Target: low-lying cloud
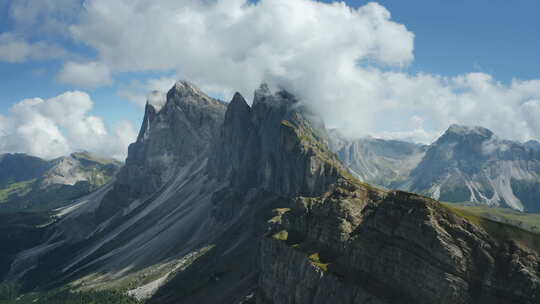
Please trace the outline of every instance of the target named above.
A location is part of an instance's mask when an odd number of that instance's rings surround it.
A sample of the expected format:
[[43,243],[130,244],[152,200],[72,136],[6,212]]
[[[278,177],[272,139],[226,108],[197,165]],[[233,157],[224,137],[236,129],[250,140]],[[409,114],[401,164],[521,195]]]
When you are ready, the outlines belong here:
[[22,100],[11,107],[9,116],[5,117],[0,116],[0,152],[22,152],[49,159],[65,155],[73,151],[85,150],[94,152],[104,156],[112,157],[124,161],[127,151],[127,147],[136,137],[136,132],[130,122],[122,121],[117,123],[112,130],[107,130],[102,118],[88,114],[93,106],[93,102],[88,94],[80,91],[70,91],[49,99],[34,98]]

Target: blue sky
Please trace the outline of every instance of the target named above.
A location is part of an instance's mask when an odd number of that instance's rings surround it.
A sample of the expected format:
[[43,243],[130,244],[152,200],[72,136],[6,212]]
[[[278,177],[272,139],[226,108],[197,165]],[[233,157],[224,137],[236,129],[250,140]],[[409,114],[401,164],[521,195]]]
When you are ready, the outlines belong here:
[[[143,113],[143,97],[153,88],[161,89],[176,78],[190,78],[213,95],[228,98],[236,89],[248,96],[258,80],[295,85],[301,97],[318,99],[315,88],[339,91],[344,101],[313,101],[314,106],[325,111],[329,102],[339,104],[343,109],[328,116],[328,125],[347,128],[352,135],[370,135],[424,141],[432,140],[450,123],[476,123],[475,114],[486,118],[478,121],[487,127],[508,126],[513,120],[527,121],[526,113],[540,108],[536,79],[540,79],[540,2],[532,0],[508,1],[466,1],[390,0],[377,2],[379,6],[366,5],[368,1],[346,1],[347,8],[317,4],[309,0],[294,0],[290,5],[280,0],[261,0],[248,9],[240,0],[206,1],[154,1],[145,22],[124,25],[114,20],[130,20],[146,12],[138,10],[146,0],[128,1],[88,0],[83,8],[80,0],[42,1],[1,1],[0,9],[0,46],[0,113],[10,125],[3,133],[15,132],[29,118],[13,117],[12,107],[24,99],[38,97],[46,101],[67,91],[80,91],[89,94],[93,107],[80,117],[94,116],[101,118],[109,134],[119,121],[127,121],[137,130]],[[538,139],[540,129],[531,119],[519,128],[500,135],[519,140]],[[289,76],[307,73],[338,75],[351,87],[342,89],[324,80]],[[528,105],[503,124],[499,124],[500,112],[482,112],[494,107],[502,109],[509,105],[517,106]],[[277,23],[298,20],[299,26],[283,25],[270,34],[267,29],[256,32],[262,15]],[[331,66],[317,69],[302,61],[310,55],[314,64],[332,55],[344,59]],[[172,16],[180,23],[166,23],[159,20],[159,9],[183,11],[186,7],[191,12]],[[216,34],[207,14],[229,14],[234,26],[218,24]],[[216,48],[230,49],[218,52],[186,47],[193,40],[207,46],[218,40]],[[132,40],[146,40],[131,49],[117,45],[125,37]],[[13,143],[10,148],[32,153],[43,149],[31,149],[27,144]],[[252,54],[262,41],[269,40],[265,45],[272,55]],[[295,9],[312,12],[315,21],[294,15]],[[207,18],[204,32],[190,22]],[[67,150],[86,147],[83,143],[71,144],[69,136],[64,136],[69,144]],[[433,105],[423,100],[425,91],[432,92]],[[16,42],[25,44],[25,57],[14,46]],[[282,46],[296,43],[308,46],[287,50]],[[448,107],[455,107],[460,114],[448,118]],[[221,66],[219,55],[232,60],[231,64]],[[63,133],[72,125],[54,122]],[[378,98],[388,98],[384,107],[375,105]],[[313,44],[306,36],[328,39]],[[221,41],[222,31],[233,35],[229,39]],[[361,69],[346,66],[355,62],[364,65]],[[379,87],[402,88],[394,92],[385,91]],[[341,13],[347,21],[332,22]],[[341,113],[360,112],[349,119]],[[159,38],[172,30],[178,34]],[[90,64],[92,75],[83,75]],[[26,6],[23,15],[13,13]],[[351,88],[365,86],[364,90],[356,92]],[[69,63],[82,64],[84,69],[74,67]],[[383,117],[392,117],[392,123],[384,122]],[[287,13],[278,8],[291,5]],[[238,45],[243,45],[244,49],[229,51]],[[383,25],[377,25],[377,18],[384,18]],[[227,77],[228,69],[233,74],[243,76]],[[132,50],[139,45],[149,50]],[[365,114],[364,123],[355,120]],[[355,78],[371,79],[369,84]],[[283,57],[271,57],[283,51]],[[251,70],[260,66],[260,74]],[[517,79],[523,83],[513,84],[513,79]],[[492,104],[486,104],[486,99],[493,99]],[[385,18],[385,9],[392,15]],[[166,58],[173,58],[169,67]],[[350,67],[354,73],[344,73]],[[371,121],[368,116],[381,119]],[[217,72],[208,66],[211,62]]]

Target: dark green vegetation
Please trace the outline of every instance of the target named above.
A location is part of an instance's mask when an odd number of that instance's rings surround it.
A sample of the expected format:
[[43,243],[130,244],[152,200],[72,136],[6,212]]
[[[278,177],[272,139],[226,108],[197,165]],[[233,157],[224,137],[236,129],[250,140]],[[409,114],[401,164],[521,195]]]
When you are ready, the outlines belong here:
[[7,272],[14,257],[18,252],[36,245],[41,241],[45,228],[44,226],[54,220],[49,212],[16,212],[14,213],[0,213],[0,279],[2,279]]
[[44,160],[23,154],[5,154],[0,156],[0,212],[39,211],[46,211],[61,207],[111,181],[118,170],[120,165],[117,161],[100,158],[85,152],[76,152],[67,157],[63,157],[49,161]]
[[66,289],[62,289],[39,293],[32,293],[21,295],[16,294],[16,285],[2,284],[0,287],[0,304],[134,304],[143,303],[133,298],[116,291],[107,291],[77,292],[73,292]]
[[94,185],[86,181],[82,181],[72,185],[50,185],[43,189],[37,181],[32,180],[13,184],[9,184],[5,186],[6,188],[0,190],[0,212],[37,211],[46,211],[62,207],[70,203],[74,200],[95,190],[100,184]]
[[525,213],[506,208],[499,208],[489,207],[477,204],[470,204],[442,203],[447,207],[467,217],[476,219],[481,218],[495,222],[503,223],[509,225],[517,227],[521,229],[540,234],[540,214],[536,213]]

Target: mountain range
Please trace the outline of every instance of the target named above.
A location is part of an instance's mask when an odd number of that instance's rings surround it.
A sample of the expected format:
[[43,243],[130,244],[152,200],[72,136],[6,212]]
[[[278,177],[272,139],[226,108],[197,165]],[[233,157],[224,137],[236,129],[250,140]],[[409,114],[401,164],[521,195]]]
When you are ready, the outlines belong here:
[[120,168],[121,163],[114,160],[101,158],[86,152],[77,152],[68,156],[47,160],[24,154],[0,154],[0,212],[15,211],[48,210],[61,207],[69,203],[73,200],[91,192],[101,186],[112,180]]
[[[166,103],[148,102],[138,138],[129,148],[126,162],[113,181],[61,209],[55,222],[45,226],[42,237],[37,244],[17,254],[4,278],[14,302],[79,303],[83,299],[100,303],[135,303],[134,299],[148,303],[354,303],[394,304],[399,303],[518,303],[531,304],[540,302],[540,237],[534,233],[478,216],[414,193],[378,188],[358,179],[378,178],[366,173],[374,168],[392,180],[379,182],[388,186],[415,180],[409,186],[422,185],[422,165],[440,150],[401,142],[385,143],[373,139],[365,150],[360,143],[335,142],[333,135],[307,106],[286,90],[273,91],[265,84],[255,91],[251,107],[238,92],[229,103],[212,98],[189,82],[179,81],[167,94]],[[355,151],[379,151],[364,163]],[[459,144],[449,145],[453,154],[462,151]],[[410,152],[401,155],[404,146]],[[451,136],[438,144],[455,139]]]
[[399,141],[368,138],[348,140],[338,135],[333,137],[335,142],[332,146],[339,157],[361,180],[381,186],[415,192],[443,201],[476,203],[493,207],[504,207],[527,212],[540,212],[539,190],[540,186],[540,143],[533,141],[522,143],[498,138],[494,133],[485,128],[453,125],[433,143],[428,146]]

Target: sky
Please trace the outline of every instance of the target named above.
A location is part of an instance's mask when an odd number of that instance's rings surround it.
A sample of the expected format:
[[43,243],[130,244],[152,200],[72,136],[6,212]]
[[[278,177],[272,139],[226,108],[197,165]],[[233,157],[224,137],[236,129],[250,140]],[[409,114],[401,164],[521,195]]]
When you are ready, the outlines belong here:
[[43,0],[0,0],[0,152],[22,152],[46,158],[54,158],[74,151],[85,150],[122,160],[126,157],[128,143],[134,141],[141,121],[146,98],[154,89],[165,93],[177,80],[185,79],[193,82],[211,95],[228,101],[236,90],[250,100],[254,91],[262,82],[291,91],[321,114],[329,127],[338,128],[351,137],[372,136],[430,143],[453,123],[488,127],[501,137],[521,141],[540,138],[540,10],[540,2],[535,0],[501,1],[386,0],[375,2],[352,0],[343,2],[303,0]]

